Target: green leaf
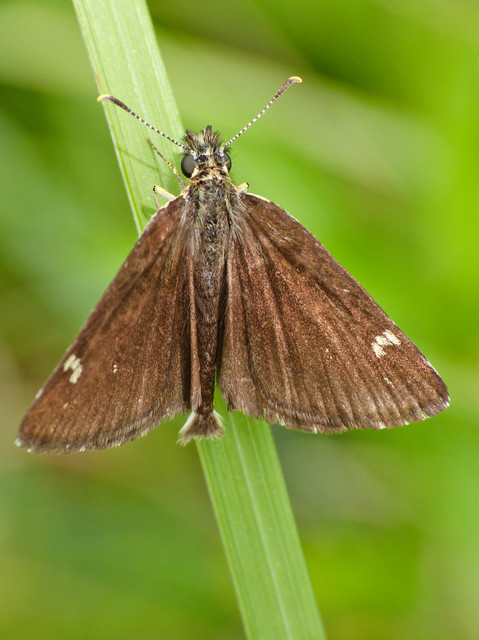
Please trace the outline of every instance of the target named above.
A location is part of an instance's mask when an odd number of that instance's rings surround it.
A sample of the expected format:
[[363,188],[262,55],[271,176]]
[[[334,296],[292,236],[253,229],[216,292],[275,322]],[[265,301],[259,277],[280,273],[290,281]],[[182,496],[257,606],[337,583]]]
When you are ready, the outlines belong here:
[[326,637],[322,628],[280,465],[269,425],[262,421],[249,418],[239,413],[229,413],[218,392],[214,404],[224,417],[226,436],[220,441],[201,440],[198,444],[202,463],[233,578],[248,637],[262,639],[321,639]]
[[[283,478],[269,426],[262,422],[228,412],[218,393],[216,407],[224,417],[226,436],[220,441],[199,441],[198,448],[232,575],[247,635],[253,639],[323,639],[324,635]],[[145,119],[176,139],[180,139],[183,131],[167,77],[157,47],[151,21],[145,3],[141,0],[74,0],[100,93],[110,93],[119,98]],[[122,110],[108,103],[105,107],[116,150],[137,225],[140,230],[153,212],[152,186],[157,183],[175,193],[177,179],[146,143],[147,130]],[[154,143],[167,158],[175,151],[169,142],[158,136]]]

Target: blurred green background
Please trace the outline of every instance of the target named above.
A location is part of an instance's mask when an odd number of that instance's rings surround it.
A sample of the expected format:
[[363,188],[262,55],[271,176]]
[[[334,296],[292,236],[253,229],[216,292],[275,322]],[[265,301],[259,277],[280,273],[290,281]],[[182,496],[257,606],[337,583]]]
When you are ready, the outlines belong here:
[[[211,123],[229,138],[257,113],[290,74],[302,75],[303,85],[292,87],[279,103],[234,146],[233,180],[250,182],[250,190],[276,201],[302,221],[367,289],[436,366],[451,389],[452,406],[445,414],[424,423],[386,432],[353,432],[338,437],[310,436],[273,428],[315,591],[330,640],[478,639],[479,635],[479,371],[478,307],[479,103],[479,5],[468,0],[350,0],[291,3],[241,0],[177,3],[150,0],[149,4],[184,124],[194,130]],[[120,449],[61,457],[35,457],[13,447],[16,429],[31,401],[132,247],[136,232],[73,8],[62,0],[0,2],[0,381],[1,426],[0,469],[0,638],[239,639],[245,635],[194,445],[182,450],[174,444],[181,418]]]

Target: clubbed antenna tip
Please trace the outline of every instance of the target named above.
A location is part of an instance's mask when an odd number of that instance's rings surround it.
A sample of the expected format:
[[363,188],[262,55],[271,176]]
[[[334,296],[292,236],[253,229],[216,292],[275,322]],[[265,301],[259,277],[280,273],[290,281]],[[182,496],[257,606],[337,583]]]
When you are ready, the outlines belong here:
[[291,84],[296,83],[302,83],[302,79],[298,76],[292,76],[286,81],[269,102],[258,115],[254,118],[241,130],[232,138],[224,145],[224,149],[228,147],[240,136],[254,123],[264,114],[279,97]]

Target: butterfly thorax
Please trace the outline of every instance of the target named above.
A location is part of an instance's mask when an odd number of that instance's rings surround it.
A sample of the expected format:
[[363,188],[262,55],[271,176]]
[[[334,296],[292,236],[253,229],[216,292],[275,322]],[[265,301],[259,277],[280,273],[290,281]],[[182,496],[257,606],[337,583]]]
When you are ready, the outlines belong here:
[[222,261],[228,243],[234,210],[240,206],[237,188],[232,183],[229,176],[231,161],[219,139],[219,134],[213,131],[209,124],[204,130],[197,134],[190,131],[186,132],[184,140],[187,148],[187,154],[190,158],[188,166],[191,172],[190,183],[186,191],[186,198],[189,203],[189,216],[194,228],[193,238],[194,254],[205,254],[210,257],[205,261]]

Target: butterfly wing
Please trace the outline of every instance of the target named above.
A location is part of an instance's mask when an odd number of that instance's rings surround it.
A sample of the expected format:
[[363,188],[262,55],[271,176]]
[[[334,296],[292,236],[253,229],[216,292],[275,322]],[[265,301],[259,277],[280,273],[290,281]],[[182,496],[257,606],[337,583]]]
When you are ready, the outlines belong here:
[[190,258],[187,254],[186,225],[180,212],[185,202],[181,195],[160,209],[151,220],[113,281],[31,407],[20,428],[18,443],[34,450],[61,451],[102,448],[120,444],[141,435],[156,425],[160,420],[190,408],[192,398],[198,391],[197,359],[191,352],[191,347],[188,304],[191,296],[192,271]]
[[443,410],[448,404],[447,388],[425,357],[388,317],[369,295],[305,228],[277,205],[250,194],[241,194],[245,215],[233,238],[227,258],[227,297],[221,337],[221,353],[218,365],[218,383],[230,407],[256,417],[264,416],[269,422],[279,422],[288,427],[308,431],[339,432],[349,428],[385,428],[422,420]]

